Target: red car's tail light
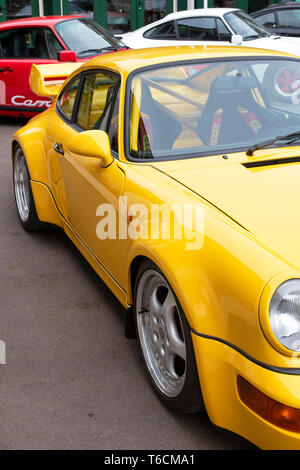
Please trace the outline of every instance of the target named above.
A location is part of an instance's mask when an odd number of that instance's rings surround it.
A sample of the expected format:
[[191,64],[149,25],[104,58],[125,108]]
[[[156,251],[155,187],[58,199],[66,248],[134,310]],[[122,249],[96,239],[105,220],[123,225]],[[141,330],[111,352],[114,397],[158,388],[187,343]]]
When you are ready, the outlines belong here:
[[246,405],[254,412],[267,421],[283,429],[294,432],[300,433],[300,409],[291,407],[278,402],[269,397],[257,389],[242,377],[238,376],[237,380],[238,392],[241,400]]

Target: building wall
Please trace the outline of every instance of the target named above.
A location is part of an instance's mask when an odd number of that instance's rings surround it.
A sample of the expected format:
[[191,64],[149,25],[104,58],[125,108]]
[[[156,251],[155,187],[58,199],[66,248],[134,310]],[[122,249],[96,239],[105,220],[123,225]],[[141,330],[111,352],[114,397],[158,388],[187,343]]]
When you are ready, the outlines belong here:
[[[165,11],[161,10],[161,15],[175,11],[188,9],[219,6],[217,7],[235,7],[240,8],[247,12],[251,12],[264,7],[272,3],[279,3],[279,0],[128,0],[125,2],[128,7],[132,30],[142,26],[147,22],[151,22],[158,18],[160,13],[157,9],[152,15],[149,6],[152,2],[157,5],[165,5]],[[42,15],[65,14],[69,14],[69,0],[0,0],[0,21],[17,17],[24,7],[29,8],[34,16]],[[109,30],[114,22],[113,17],[113,11],[108,11],[109,5],[112,3],[124,4],[124,0],[117,2],[117,0],[94,0],[94,17],[96,21]]]

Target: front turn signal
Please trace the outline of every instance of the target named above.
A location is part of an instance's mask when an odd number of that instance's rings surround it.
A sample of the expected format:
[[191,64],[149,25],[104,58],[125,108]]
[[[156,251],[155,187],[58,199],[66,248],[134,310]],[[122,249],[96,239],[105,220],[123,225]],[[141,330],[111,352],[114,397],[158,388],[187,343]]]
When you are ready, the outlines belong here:
[[240,399],[245,405],[262,418],[274,425],[285,430],[300,433],[300,409],[288,406],[274,400],[263,393],[240,376],[238,376],[237,381],[238,391]]

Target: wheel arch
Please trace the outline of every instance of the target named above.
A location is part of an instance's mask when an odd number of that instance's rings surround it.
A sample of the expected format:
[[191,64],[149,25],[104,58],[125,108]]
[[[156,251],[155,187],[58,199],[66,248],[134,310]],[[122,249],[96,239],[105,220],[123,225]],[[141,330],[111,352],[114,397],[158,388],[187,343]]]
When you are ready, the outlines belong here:
[[129,266],[129,270],[128,291],[128,299],[130,304],[133,304],[134,294],[134,290],[135,282],[138,270],[142,263],[147,260],[152,261],[151,258],[148,257],[144,255],[138,255],[134,258],[133,258]]
[[13,136],[11,147],[11,153],[12,165],[14,161],[14,157],[17,147],[20,147],[24,155],[28,168],[35,207],[40,221],[62,227],[61,219],[54,199],[49,187],[49,179],[46,162],[46,153],[45,146],[43,145],[41,132],[35,131],[36,135],[34,139],[30,133],[29,139],[26,134],[23,139],[18,132]]
[[46,185],[49,187],[49,177],[47,169],[46,160],[46,150],[44,145],[42,132],[36,130],[33,132],[25,132],[22,136],[18,131],[13,137],[11,147],[11,157],[13,163],[15,151],[17,146],[21,147],[26,160],[30,176],[30,179]]
[[154,257],[152,253],[146,253],[142,254],[137,254],[131,261],[129,267],[129,271],[127,287],[127,292],[128,304],[133,307],[134,301],[134,293],[135,283],[138,271],[143,262],[149,261],[155,265],[161,272],[165,277],[170,285],[186,316],[187,321],[190,326],[191,318],[187,313],[186,303],[182,301],[180,293],[179,284],[179,279],[175,276],[171,276],[172,269],[171,265],[168,265],[168,260],[158,255]]

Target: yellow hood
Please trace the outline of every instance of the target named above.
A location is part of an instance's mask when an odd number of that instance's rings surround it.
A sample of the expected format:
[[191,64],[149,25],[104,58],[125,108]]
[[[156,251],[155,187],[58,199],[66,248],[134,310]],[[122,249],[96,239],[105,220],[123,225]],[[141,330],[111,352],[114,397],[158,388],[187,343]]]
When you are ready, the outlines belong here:
[[[232,218],[253,234],[257,239],[287,261],[294,267],[300,269],[300,161],[297,161],[300,156],[300,147],[291,149],[272,149],[272,153],[264,151],[255,152],[261,156],[248,158],[243,154],[230,155],[226,160],[221,156],[215,156],[160,163],[155,165],[160,170],[201,196]],[[278,159],[276,164],[270,164],[272,159]]]

